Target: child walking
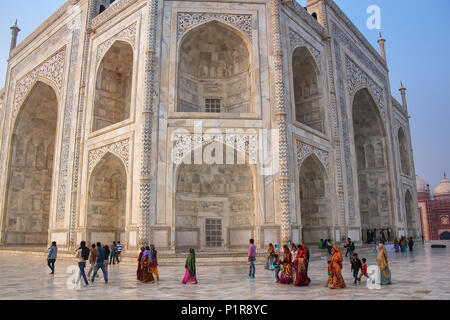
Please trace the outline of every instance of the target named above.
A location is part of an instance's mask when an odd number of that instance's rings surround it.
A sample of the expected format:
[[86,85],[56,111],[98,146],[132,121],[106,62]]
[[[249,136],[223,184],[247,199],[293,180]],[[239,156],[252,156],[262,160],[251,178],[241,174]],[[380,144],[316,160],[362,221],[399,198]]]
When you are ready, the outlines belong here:
[[353,256],[352,264],[351,269],[353,271],[354,283],[356,285],[358,278],[359,270],[363,268],[362,267],[361,261],[356,253],[354,253]]
[[328,277],[325,285],[323,286],[327,288],[328,287],[331,282],[332,284],[333,275],[334,275],[332,267],[331,261],[332,260],[328,261]]
[[364,275],[365,277],[369,278],[369,276],[367,272],[367,262],[366,258],[364,258],[360,261],[362,261],[362,265],[361,272],[358,278],[359,283],[361,283],[361,280]]

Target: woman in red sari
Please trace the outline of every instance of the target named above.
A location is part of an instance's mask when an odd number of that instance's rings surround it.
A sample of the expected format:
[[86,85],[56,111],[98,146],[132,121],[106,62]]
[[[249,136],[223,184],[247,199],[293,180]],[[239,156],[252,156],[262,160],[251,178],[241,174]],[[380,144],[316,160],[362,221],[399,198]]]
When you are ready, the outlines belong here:
[[141,251],[140,253],[137,261],[138,261],[137,278],[137,280],[141,280],[142,274],[141,266],[141,262],[145,249],[145,247],[141,247]]
[[283,246],[284,252],[284,258],[282,262],[283,269],[281,273],[280,279],[280,283],[285,284],[292,284],[293,280],[292,267],[292,256],[290,251],[287,245]]
[[333,254],[331,260],[331,266],[333,274],[333,276],[330,289],[341,288],[346,288],[346,285],[344,279],[342,275],[342,263],[343,259],[342,254],[338,246],[334,245],[332,248],[332,252]]
[[297,264],[297,273],[295,285],[298,286],[305,286],[309,285],[311,281],[310,280],[307,274],[308,264],[309,262],[306,248],[302,245],[300,245],[298,249]]

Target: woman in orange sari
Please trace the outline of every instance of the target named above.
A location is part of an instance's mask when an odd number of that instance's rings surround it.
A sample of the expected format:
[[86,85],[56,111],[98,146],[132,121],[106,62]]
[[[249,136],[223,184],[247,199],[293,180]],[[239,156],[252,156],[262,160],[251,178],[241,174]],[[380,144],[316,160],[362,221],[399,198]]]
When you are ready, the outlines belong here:
[[342,263],[343,259],[342,254],[338,246],[334,245],[332,248],[331,269],[332,267],[333,276],[330,288],[332,289],[339,288],[346,288],[346,285],[344,279],[342,275]]
[[297,272],[295,285],[298,286],[306,286],[310,284],[310,280],[307,274],[308,264],[309,262],[306,248],[302,245],[301,244],[298,248],[297,264],[297,268],[296,272]]

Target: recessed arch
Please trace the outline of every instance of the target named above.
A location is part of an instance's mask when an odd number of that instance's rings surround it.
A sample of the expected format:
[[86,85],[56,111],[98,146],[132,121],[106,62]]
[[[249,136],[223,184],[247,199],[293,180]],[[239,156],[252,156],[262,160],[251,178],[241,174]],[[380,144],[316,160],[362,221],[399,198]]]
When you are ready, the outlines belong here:
[[103,57],[98,68],[96,77],[92,129],[93,132],[97,131],[126,120],[130,118],[132,85],[132,79],[134,55],[132,46],[129,42],[121,40],[116,40],[111,46]]
[[251,53],[249,41],[239,30],[217,20],[212,20],[197,26],[186,32],[180,40],[178,51],[177,88],[177,112],[232,113],[248,113],[253,111],[251,94],[252,90]]
[[126,219],[127,176],[127,171],[121,158],[108,151],[96,165],[93,170],[88,183],[89,188],[88,192],[87,215],[87,228],[89,231],[91,241],[99,241],[103,243],[111,243],[112,241],[125,240],[120,238],[125,233]]
[[[256,170],[254,165],[249,164],[247,155],[222,142],[215,141],[205,143],[185,155],[184,159],[191,159],[174,166],[174,201],[173,205],[175,232],[175,248],[177,252],[184,252],[187,248],[192,247],[200,250],[222,252],[226,250],[247,248],[249,239],[255,236],[255,225],[259,223],[257,215],[258,205],[256,200],[257,188]],[[216,150],[223,148],[223,162],[207,164],[203,156],[202,164],[195,164],[193,153],[203,151],[209,154],[208,147],[212,147]],[[234,164],[226,164],[226,156],[227,148],[233,151]],[[242,164],[238,164],[237,158],[244,160]],[[211,146],[215,143],[215,147]]]
[[386,148],[387,144],[386,132],[379,109],[369,89],[361,86],[353,95],[352,110],[353,137],[356,159],[356,169],[358,181],[359,205],[362,229],[379,229],[392,227],[391,203],[390,188],[390,178],[388,172]]
[[330,231],[333,221],[331,211],[329,187],[327,181],[328,181],[327,172],[320,161],[315,154],[312,154],[301,163],[299,178],[299,187],[300,185],[299,195],[301,208],[302,238],[304,243],[315,243],[322,239],[331,238]]
[[415,207],[413,198],[409,190],[407,190],[405,194],[405,201],[404,199],[405,207],[406,219],[408,231],[408,235],[414,237],[419,235],[416,235],[416,224],[417,222],[414,213]]
[[7,244],[47,244],[50,215],[54,159],[58,113],[58,101],[57,94],[53,87],[43,81],[38,80],[33,85],[18,113],[14,123],[10,149],[10,159],[8,169],[8,176],[6,210],[6,220]]
[[401,171],[404,175],[411,176],[410,155],[409,151],[408,150],[408,145],[407,141],[406,136],[402,128],[399,128],[397,136],[398,142],[399,153],[401,166]]
[[319,70],[315,60],[309,50],[306,46],[301,46],[294,49],[292,56],[292,62],[295,114],[296,121],[306,125],[322,133],[325,133],[325,112],[322,104],[323,96],[322,87],[320,83]]

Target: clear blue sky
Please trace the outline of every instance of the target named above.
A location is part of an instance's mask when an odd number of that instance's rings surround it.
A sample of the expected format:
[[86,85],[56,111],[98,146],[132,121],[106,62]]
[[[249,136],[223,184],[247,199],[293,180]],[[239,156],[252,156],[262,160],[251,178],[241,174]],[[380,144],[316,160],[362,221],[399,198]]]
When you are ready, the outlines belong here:
[[[450,43],[449,39],[450,29],[450,0],[335,0],[336,2],[372,44],[377,47],[378,32],[381,31],[387,40],[386,45],[391,84],[394,97],[400,100],[398,89],[402,80],[407,88],[408,105],[411,118],[411,125],[416,172],[434,187],[441,181],[444,169],[450,176],[450,131],[449,127],[450,115]],[[0,87],[4,82],[10,39],[10,27],[18,17],[19,25],[22,30],[19,37],[19,42],[65,2],[64,0],[17,0],[13,1],[2,1],[0,15],[0,33],[2,41],[0,45]],[[381,30],[371,30],[367,29],[366,22],[369,15],[365,12],[370,5],[378,5],[381,9]]]

